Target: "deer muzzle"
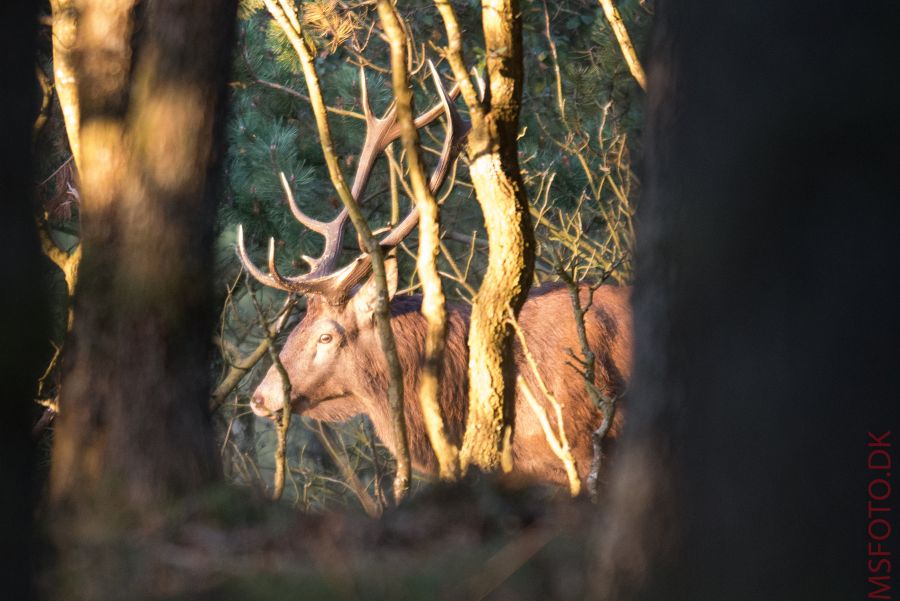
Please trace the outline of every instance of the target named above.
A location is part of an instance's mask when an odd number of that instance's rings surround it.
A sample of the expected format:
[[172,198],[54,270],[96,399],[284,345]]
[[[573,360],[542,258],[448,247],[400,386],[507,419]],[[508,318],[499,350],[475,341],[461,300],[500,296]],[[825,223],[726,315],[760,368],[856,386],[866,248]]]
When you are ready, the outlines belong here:
[[270,417],[285,407],[284,391],[280,383],[280,378],[276,373],[276,378],[266,377],[253,394],[250,401],[250,405],[253,412],[257,415],[263,417]]

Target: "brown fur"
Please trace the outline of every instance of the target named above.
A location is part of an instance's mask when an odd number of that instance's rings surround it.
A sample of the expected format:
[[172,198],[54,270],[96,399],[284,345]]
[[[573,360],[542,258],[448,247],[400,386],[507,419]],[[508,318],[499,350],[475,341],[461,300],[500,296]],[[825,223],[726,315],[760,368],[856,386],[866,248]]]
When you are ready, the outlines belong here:
[[[393,452],[394,442],[387,399],[386,367],[370,318],[360,316],[350,307],[330,307],[319,299],[311,299],[305,320],[294,330],[281,354],[294,390],[293,410],[324,421],[340,421],[362,412],[369,416],[381,441]],[[545,384],[562,406],[566,433],[582,479],[586,478],[593,454],[591,434],[599,425],[603,416],[587,396],[583,379],[570,352],[581,358],[571,299],[566,287],[550,285],[532,290],[518,317],[528,348],[540,368]],[[596,383],[606,395],[621,397],[630,374],[632,337],[628,287],[602,286],[595,291],[592,306],[585,319],[589,343],[596,357]],[[423,358],[426,326],[419,296],[401,296],[392,300],[392,323],[404,376],[405,411],[411,459],[417,470],[436,473],[437,463],[427,437],[417,395]],[[467,342],[469,307],[451,304],[448,308],[448,332],[440,401],[451,441],[461,443],[467,412]],[[563,484],[567,481],[560,460],[552,453],[539,422],[517,387],[513,443],[514,477]],[[338,327],[343,346],[321,366],[315,365],[314,340],[323,329]],[[280,385],[278,373],[272,369],[255,394],[255,403],[264,406],[263,413],[280,409],[277,392]],[[555,428],[555,413],[542,394],[517,340],[513,348],[517,369],[542,404]],[[588,301],[588,287],[581,287],[581,303]]]

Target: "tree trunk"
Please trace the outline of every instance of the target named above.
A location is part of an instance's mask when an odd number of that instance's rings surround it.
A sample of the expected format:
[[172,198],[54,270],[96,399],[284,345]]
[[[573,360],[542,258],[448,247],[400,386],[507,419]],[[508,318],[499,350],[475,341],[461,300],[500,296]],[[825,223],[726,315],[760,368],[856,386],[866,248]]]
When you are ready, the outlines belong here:
[[2,387],[3,414],[0,422],[0,480],[4,488],[0,501],[0,577],[4,598],[28,600],[34,596],[31,582],[33,505],[35,484],[33,480],[34,450],[30,429],[35,416],[33,399],[36,381],[48,356],[49,318],[42,279],[44,275],[32,207],[33,175],[31,150],[32,126],[39,104],[35,77],[37,5],[26,0],[9,0],[0,6],[0,71],[3,75],[5,91],[0,96],[0,189],[0,280],[4,289],[0,296],[0,328],[4,341],[0,355],[0,383]]
[[455,480],[459,477],[459,448],[449,439],[439,401],[439,395],[446,340],[447,321],[446,302],[437,262],[440,251],[440,207],[429,186],[421,153],[419,134],[414,122],[414,102],[408,79],[406,51],[408,40],[390,0],[378,0],[379,17],[390,43],[392,82],[401,137],[409,168],[409,177],[420,217],[417,267],[422,286],[422,313],[426,321],[425,353],[418,393],[427,435],[438,462],[440,479]]
[[207,362],[212,323],[212,242],[215,195],[213,181],[236,3],[207,0],[157,0],[136,6],[134,1],[75,1],[78,27],[72,57],[80,110],[81,214],[83,257],[75,303],[75,326],[69,346],[53,454],[50,495],[59,507],[92,508],[126,506],[140,510],[204,485],[216,476],[217,466],[208,411],[209,383]]
[[879,589],[868,580],[867,555],[870,483],[886,474],[866,467],[872,437],[895,428],[900,376],[897,364],[900,321],[895,288],[900,275],[900,205],[897,201],[896,171],[900,161],[900,80],[882,60],[896,54],[897,3],[882,3],[857,11],[825,11],[813,1],[702,4],[673,0],[659,3],[649,70],[649,123],[644,194],[639,210],[638,267],[634,298],[636,352],[629,414],[615,470],[612,515],[601,536],[606,569],[598,571],[598,599],[860,599]]
[[80,114],[78,101],[77,82],[74,71],[73,52],[76,43],[77,25],[77,0],[51,0],[52,20],[53,83],[61,108],[70,148],[76,168],[80,168],[79,119]]
[[484,216],[489,245],[488,265],[480,288],[473,302],[469,339],[469,408],[461,455],[462,468],[471,465],[493,471],[502,465],[505,470],[511,469],[510,445],[515,391],[514,363],[511,353],[512,331],[507,322],[509,306],[517,314],[525,300],[533,277],[534,259],[534,235],[525,188],[519,171],[517,139],[523,80],[521,25],[521,10],[518,0],[483,0],[482,7],[486,52],[487,86],[482,111],[472,111],[473,128],[469,134],[468,152],[471,178]]

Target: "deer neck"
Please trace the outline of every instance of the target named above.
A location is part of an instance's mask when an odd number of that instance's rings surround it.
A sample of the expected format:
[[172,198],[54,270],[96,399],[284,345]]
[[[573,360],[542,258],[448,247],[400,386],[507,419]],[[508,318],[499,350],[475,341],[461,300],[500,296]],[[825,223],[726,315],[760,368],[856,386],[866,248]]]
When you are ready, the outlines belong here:
[[[437,470],[437,463],[425,429],[419,398],[420,373],[424,354],[426,321],[420,312],[421,296],[396,297],[392,304],[392,326],[397,342],[398,355],[403,373],[403,402],[408,444],[412,463],[417,470],[431,473]],[[454,444],[460,444],[467,410],[467,344],[468,314],[465,307],[447,305],[448,326],[443,366],[443,383],[439,399],[448,435]],[[366,392],[360,396],[380,440],[392,453],[396,454],[396,440],[387,396],[388,382],[385,362],[380,353],[373,357],[371,363],[378,366],[367,379]]]

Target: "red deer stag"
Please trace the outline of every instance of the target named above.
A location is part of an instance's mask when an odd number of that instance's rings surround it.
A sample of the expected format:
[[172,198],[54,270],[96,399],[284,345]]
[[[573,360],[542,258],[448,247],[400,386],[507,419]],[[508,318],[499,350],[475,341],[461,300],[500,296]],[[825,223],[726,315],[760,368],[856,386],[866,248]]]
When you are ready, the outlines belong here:
[[[348,214],[345,208],[333,221],[325,223],[311,218],[300,210],[283,178],[288,203],[298,222],[325,237],[324,253],[318,259],[304,258],[312,267],[307,274],[288,278],[277,272],[274,257],[274,239],[269,244],[268,274],[256,267],[247,254],[240,227],[238,231],[238,253],[247,271],[264,285],[308,296],[306,315],[289,336],[279,356],[290,378],[291,411],[329,422],[342,421],[361,413],[369,416],[381,441],[393,452],[394,445],[387,394],[387,369],[373,322],[375,291],[369,257],[364,253],[343,268],[335,269]],[[565,431],[582,481],[588,477],[593,457],[592,435],[604,417],[588,396],[582,374],[573,364],[570,353],[581,353],[569,290],[556,284],[533,289],[518,318],[529,351],[540,367],[545,386],[561,405]],[[393,296],[397,284],[396,262],[388,261],[392,323],[404,376],[404,403],[412,465],[421,472],[437,473],[437,462],[427,436],[417,394],[419,374],[423,362],[426,322],[420,312],[421,296]],[[631,371],[631,317],[628,289],[605,284],[596,289],[585,319],[588,342],[595,356],[595,384],[604,395],[620,397]],[[447,339],[440,401],[449,439],[459,445],[466,424],[469,308],[449,303]],[[517,386],[514,413],[513,476],[564,485],[568,478],[561,462],[551,450],[535,412]],[[393,107],[380,119],[373,117],[362,76],[362,102],[368,126],[352,189],[354,199],[361,200],[376,157],[400,134]],[[451,94],[445,91],[435,70],[431,71],[442,101],[415,120],[419,128],[446,114],[448,134],[429,184],[434,192],[440,188],[469,128],[454,110]],[[257,415],[271,417],[286,406],[280,373],[273,366],[254,393],[250,404]],[[380,241],[384,248],[394,247],[415,228],[419,217],[415,208]],[[543,395],[517,339],[513,350],[518,371],[535,395]],[[540,399],[552,424],[556,414],[545,397]],[[581,303],[588,303],[589,287],[581,287]]]

